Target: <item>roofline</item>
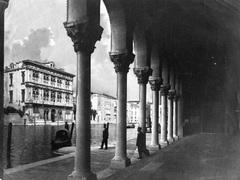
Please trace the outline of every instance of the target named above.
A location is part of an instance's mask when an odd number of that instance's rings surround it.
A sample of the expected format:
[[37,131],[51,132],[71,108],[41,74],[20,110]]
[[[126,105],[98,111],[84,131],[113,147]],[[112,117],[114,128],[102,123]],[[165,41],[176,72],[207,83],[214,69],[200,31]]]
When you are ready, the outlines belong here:
[[[53,61],[42,63],[40,62],[27,59],[28,60],[23,60],[21,61],[25,64],[30,64],[44,68],[50,70],[54,71],[60,74],[67,75],[73,77],[75,77],[75,75],[67,72],[65,71],[63,71],[59,69],[50,67],[50,66],[45,65],[45,64],[53,62],[54,63]],[[18,68],[14,69],[5,69],[5,72],[8,72],[13,71],[18,69],[22,69],[21,68]]]

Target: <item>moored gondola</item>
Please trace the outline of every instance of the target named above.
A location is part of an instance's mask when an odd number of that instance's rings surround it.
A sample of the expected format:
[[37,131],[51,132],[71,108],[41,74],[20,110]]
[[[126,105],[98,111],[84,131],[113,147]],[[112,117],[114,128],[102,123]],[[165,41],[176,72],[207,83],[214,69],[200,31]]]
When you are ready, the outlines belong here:
[[51,141],[52,149],[52,150],[56,150],[63,147],[71,146],[72,144],[71,140],[72,138],[72,134],[74,126],[74,123],[72,123],[71,132],[69,133],[70,132],[66,129],[63,129],[59,130],[56,132],[56,136],[54,140]]

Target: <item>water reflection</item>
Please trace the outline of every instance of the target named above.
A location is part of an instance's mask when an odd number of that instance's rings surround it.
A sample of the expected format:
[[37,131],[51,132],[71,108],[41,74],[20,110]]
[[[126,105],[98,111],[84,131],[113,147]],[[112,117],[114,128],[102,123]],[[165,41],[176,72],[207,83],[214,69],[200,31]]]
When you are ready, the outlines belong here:
[[[51,140],[55,138],[55,135],[58,130],[64,128],[64,125],[56,126],[52,126],[47,125],[43,126],[12,126],[12,135],[11,150],[7,152],[7,140],[8,128],[6,125],[4,128],[4,168],[10,168],[29,163],[35,162],[53,157],[55,157],[51,150]],[[103,124],[91,124],[91,146],[99,146],[99,148],[101,144],[102,138]],[[109,144],[113,144],[116,139],[116,124],[110,124],[109,129]],[[75,128],[74,128],[72,140],[74,146],[75,145],[76,139],[75,132]]]

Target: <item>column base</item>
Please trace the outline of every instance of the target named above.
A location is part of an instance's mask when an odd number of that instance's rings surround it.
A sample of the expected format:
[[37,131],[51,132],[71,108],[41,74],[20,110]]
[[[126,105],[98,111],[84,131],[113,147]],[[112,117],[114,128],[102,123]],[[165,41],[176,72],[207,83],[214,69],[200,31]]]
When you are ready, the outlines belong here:
[[73,171],[72,174],[69,175],[67,179],[68,180],[97,180],[97,175],[91,172],[87,173],[79,173],[75,171]]
[[168,137],[170,138],[167,138],[167,140],[169,143],[170,144],[174,142],[174,139],[172,137]]
[[117,169],[123,169],[128,166],[131,165],[131,160],[130,159],[126,157],[125,159],[117,159],[113,158],[111,161],[110,166],[110,168]]
[[157,151],[161,149],[161,147],[158,143],[158,145],[150,145],[149,148],[150,151]]
[[160,141],[160,144],[162,148],[170,144],[169,143],[168,141],[167,141]]
[[174,141],[180,140],[179,139],[179,138],[176,134],[174,137],[173,135]]

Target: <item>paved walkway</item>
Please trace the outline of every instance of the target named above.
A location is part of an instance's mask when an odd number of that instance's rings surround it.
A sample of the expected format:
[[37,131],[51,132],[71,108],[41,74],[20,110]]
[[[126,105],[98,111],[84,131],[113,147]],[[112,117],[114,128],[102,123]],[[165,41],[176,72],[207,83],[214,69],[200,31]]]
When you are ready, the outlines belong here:
[[[128,141],[127,146],[128,157],[132,159],[132,165],[122,170],[113,170],[109,168],[111,160],[114,156],[114,145],[107,150],[92,149],[91,153],[91,167],[93,172],[97,174],[98,179],[117,180],[129,179],[130,180],[149,180],[153,179],[160,180],[173,180],[177,179],[186,180],[238,180],[240,179],[240,137],[227,136],[219,134],[199,134],[183,138],[160,150],[141,160],[134,158],[134,153],[136,148],[134,139]],[[63,156],[44,161],[39,162],[16,168],[5,170],[5,175],[4,180],[66,180],[68,175],[73,171],[74,165],[74,159],[73,154],[69,154]],[[147,134],[147,145],[150,141],[150,134]]]

